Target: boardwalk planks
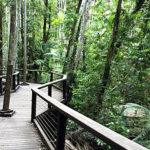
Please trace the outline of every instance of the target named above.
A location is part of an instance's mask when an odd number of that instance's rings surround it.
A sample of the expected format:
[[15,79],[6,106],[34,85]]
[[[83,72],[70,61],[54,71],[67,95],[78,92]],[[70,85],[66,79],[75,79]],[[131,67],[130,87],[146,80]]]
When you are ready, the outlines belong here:
[[[37,132],[37,131],[34,126],[30,121],[31,119],[31,87],[35,87],[38,85],[36,84],[30,84],[29,86],[25,86],[21,87],[20,88],[16,93],[14,93],[11,95],[11,99],[10,108],[16,111],[15,115],[11,118],[0,118],[0,150],[45,150],[46,148],[44,147],[40,137]],[[60,96],[61,99],[62,95],[59,95],[59,92],[56,88],[56,92],[54,92],[53,96],[56,97]],[[2,108],[2,104],[3,96],[0,96],[0,108]],[[44,90],[46,92],[47,92],[45,88]]]

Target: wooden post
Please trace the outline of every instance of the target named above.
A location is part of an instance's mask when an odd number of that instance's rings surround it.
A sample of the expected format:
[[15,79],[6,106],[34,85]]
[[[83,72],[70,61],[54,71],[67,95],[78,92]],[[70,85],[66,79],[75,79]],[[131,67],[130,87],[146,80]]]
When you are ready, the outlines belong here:
[[34,122],[34,120],[36,117],[36,93],[32,91],[32,104],[31,117],[31,122]]
[[65,100],[65,104],[69,103],[67,101],[66,88],[67,88],[66,85],[66,81],[67,80],[63,81],[63,99]]
[[20,83],[20,73],[18,73],[17,76],[17,85],[21,84]]
[[[51,96],[52,96],[52,85],[49,85],[48,88],[48,95]],[[51,73],[50,78],[50,82],[53,81],[53,73],[51,71],[50,75]],[[48,104],[48,108],[51,109],[51,105]]]
[[15,82],[16,77],[15,79],[16,75],[13,75],[13,85],[12,86],[14,87],[12,87],[15,92],[16,89],[16,80]]
[[34,81],[36,84],[38,80],[38,75],[36,70],[34,73],[34,78],[35,76]]
[[[48,95],[51,96],[52,96],[52,85],[49,85],[48,88]],[[51,73],[50,78],[50,82],[53,81],[53,73],[51,71],[50,75]]]
[[1,96],[3,93],[3,89],[2,78],[0,78],[0,92]]
[[66,125],[67,119],[64,115],[60,114],[58,116],[58,128],[57,137],[56,150],[64,150],[65,145],[65,141],[66,127]]

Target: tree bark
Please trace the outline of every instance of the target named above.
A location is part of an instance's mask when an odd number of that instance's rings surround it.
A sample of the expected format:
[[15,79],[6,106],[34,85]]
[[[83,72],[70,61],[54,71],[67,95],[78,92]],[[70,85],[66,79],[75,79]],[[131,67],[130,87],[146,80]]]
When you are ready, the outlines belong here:
[[[23,5],[23,1],[21,1],[21,37],[22,47],[22,51],[21,55],[22,53],[22,58],[23,58],[24,44],[24,12]],[[23,68],[23,61],[20,65],[21,68]]]
[[74,61],[76,54],[77,48],[77,44],[79,40],[79,38],[81,27],[82,22],[82,18],[81,16],[79,23],[76,35],[75,42],[73,50],[71,57],[70,65],[70,69],[68,69],[72,72],[74,69]]
[[77,70],[78,64],[79,63],[81,54],[83,42],[84,41],[84,37],[85,33],[88,20],[89,16],[89,11],[91,4],[92,0],[89,0],[88,5],[85,16],[83,26],[81,35],[80,40],[79,47],[77,55],[77,58],[75,66],[75,70]]
[[83,66],[82,71],[85,72],[86,70],[86,61],[85,63],[86,59],[86,46],[87,38],[85,36],[84,41],[83,54]]
[[[49,26],[48,30],[46,34],[46,38],[45,41],[46,39],[45,43],[48,41],[50,32],[51,26],[51,14],[49,14]],[[49,9],[51,13],[51,6]]]
[[87,3],[87,0],[86,0],[84,6],[83,7],[82,14],[80,18],[78,27],[76,35],[75,42],[73,50],[71,57],[70,67],[71,73],[75,68],[75,58],[77,51],[77,44],[79,41],[79,39],[81,27],[83,16]]
[[9,48],[8,56],[7,69],[6,83],[6,87],[4,95],[4,99],[3,110],[5,111],[9,110],[10,99],[11,85],[12,81],[13,67],[13,60],[15,51],[16,39],[16,5],[17,1],[15,0],[13,0],[11,4],[11,16],[10,29],[10,33]]
[[117,38],[119,25],[121,10],[122,0],[118,0],[118,4],[116,13],[115,17],[113,30],[112,37],[112,41],[110,47],[108,51],[107,60],[105,66],[103,77],[102,79],[102,83],[100,91],[98,98],[98,104],[102,104],[103,100],[103,98],[105,91],[108,81],[110,74],[111,65],[112,59],[115,53],[114,54],[115,49],[115,45]]
[[47,34],[46,30],[47,20],[47,14],[48,4],[48,0],[45,0],[45,8],[46,6],[45,11],[44,18],[43,31],[43,43],[44,43],[48,42],[46,40]]
[[[3,6],[1,1],[0,3],[0,69],[4,69],[3,68],[3,32],[2,34],[3,30],[3,20],[2,22],[3,16]],[[4,74],[3,73],[3,72],[4,71],[0,70],[0,75]]]
[[14,67],[14,71],[16,68],[16,63],[17,53],[18,39],[18,35],[19,33],[18,32],[20,24],[20,11],[21,1],[19,0],[18,3],[16,10],[17,11],[16,20],[16,42],[15,53],[14,58],[13,62],[14,60],[14,66],[13,64]]
[[[61,73],[66,73],[66,69],[67,63],[71,48],[72,45],[74,40],[75,29],[77,24],[78,19],[76,18],[75,17],[74,21],[71,31],[70,37],[67,49],[67,51],[65,59],[63,68],[63,72]],[[82,2],[82,0],[79,0],[78,6],[76,10],[76,13],[78,16]]]
[[77,29],[76,38],[75,36],[75,41],[73,49],[70,60],[69,73],[67,88],[68,94],[68,100],[70,101],[72,97],[72,90],[73,90],[71,86],[69,85],[71,85],[76,82],[75,81],[76,74],[73,73],[75,65],[75,58],[77,50],[77,44],[79,40],[79,38],[81,27],[83,17],[83,13],[84,13],[86,7],[87,1],[86,1],[83,8],[81,18],[80,16],[79,24]]
[[24,60],[23,71],[23,83],[26,84],[26,80],[27,76],[26,78],[27,66],[27,42],[26,33],[27,35],[26,26],[26,19],[27,15],[26,8],[26,0],[24,0],[24,52],[23,50],[24,54],[23,52],[24,57],[23,55]]

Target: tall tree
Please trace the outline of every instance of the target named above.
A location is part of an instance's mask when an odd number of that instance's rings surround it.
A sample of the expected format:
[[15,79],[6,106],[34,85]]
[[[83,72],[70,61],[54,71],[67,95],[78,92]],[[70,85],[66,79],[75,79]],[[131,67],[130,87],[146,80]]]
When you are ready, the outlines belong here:
[[[72,73],[75,68],[75,59],[77,51],[78,46],[77,43],[79,43],[79,39],[81,28],[83,17],[86,7],[88,1],[86,0],[85,1],[85,2],[83,6],[82,13],[81,17],[80,18],[77,30],[75,39],[74,42],[75,40],[73,50],[71,56],[70,69],[69,69]],[[85,25],[86,25],[88,17],[87,18],[86,20],[85,18],[85,23],[83,26],[84,29],[86,29],[84,27],[87,27]],[[83,30],[82,35],[83,37],[85,32],[85,31]],[[89,0],[89,6],[91,4],[91,0]]]
[[23,67],[23,84],[26,84],[26,80],[27,66],[27,40],[26,35],[27,37],[26,33],[27,35],[26,25],[26,21],[27,15],[26,6],[27,8],[26,0],[24,0],[24,47],[23,56],[24,60],[23,58],[24,62]]
[[21,0],[18,0],[18,4],[16,10],[17,8],[16,22],[16,45],[15,50],[14,61],[13,59],[14,63],[14,71],[16,68],[16,61],[18,49],[17,51],[18,41],[19,36],[18,38],[19,31],[18,33],[20,25],[20,12],[21,4]]
[[[3,33],[2,35],[3,29],[3,20],[2,22],[3,16],[3,5],[1,1],[0,2],[0,69],[4,68],[3,67],[3,49],[2,51],[3,45]],[[2,75],[2,70],[0,70],[0,75]]]
[[43,43],[46,43],[46,30],[47,18],[47,14],[48,4],[48,0],[44,0],[45,5],[46,9],[45,7],[46,12],[44,14],[44,18],[43,31]]
[[[75,84],[75,79],[76,75],[73,73],[75,68],[75,58],[77,50],[77,44],[79,41],[80,32],[83,18],[83,15],[86,8],[87,2],[87,0],[86,0],[83,7],[82,12],[82,14],[79,20],[78,29],[77,27],[76,35],[74,41],[74,45],[70,60],[69,73],[67,88],[68,94],[68,100],[70,101],[72,97],[72,90],[73,90],[71,86],[74,82]],[[89,1],[89,5],[90,7],[90,2],[91,0]]]
[[10,29],[10,33],[9,46],[8,57],[7,68],[6,85],[4,97],[3,111],[4,115],[6,113],[12,113],[13,111],[9,109],[10,99],[11,85],[12,81],[13,67],[14,62],[13,61],[14,56],[15,52],[16,42],[16,8],[17,0],[12,0],[11,5],[11,14]]
[[80,61],[81,52],[82,50],[82,46],[84,41],[84,37],[85,33],[88,20],[89,16],[89,11],[92,0],[89,0],[87,9],[86,10],[86,14],[85,14],[83,26],[81,35],[80,39],[79,46],[77,54],[77,58],[75,66],[75,69],[77,69],[79,61]]
[[[21,1],[21,57],[23,58],[24,44],[24,14],[23,1]],[[21,66],[22,69],[23,67],[23,62],[22,60],[20,67]]]
[[[48,40],[49,35],[51,26],[51,13],[50,15],[51,11],[51,7],[49,7],[49,5],[48,0],[46,0],[44,1],[45,5],[44,18],[43,31],[43,43],[46,43]],[[48,21],[49,27],[48,28],[48,32],[47,29],[47,19]],[[50,12],[48,12],[49,9]]]
[[110,74],[111,64],[113,56],[116,54],[115,51],[115,44],[117,40],[118,31],[120,18],[121,10],[122,0],[118,0],[118,4],[116,13],[114,21],[114,25],[112,35],[112,39],[110,47],[108,51],[107,60],[105,66],[104,72],[102,80],[102,83],[100,91],[98,98],[98,103],[101,104],[102,104],[103,100],[103,98],[105,91],[108,81]]
[[[73,43],[74,39],[75,29],[77,24],[78,18],[75,17],[74,20],[71,30],[70,38],[68,43],[66,56],[65,59],[63,69],[63,73],[66,73],[67,63],[68,58],[70,53],[71,47]],[[76,13],[78,16],[82,2],[82,0],[79,0],[78,6],[76,10]]]

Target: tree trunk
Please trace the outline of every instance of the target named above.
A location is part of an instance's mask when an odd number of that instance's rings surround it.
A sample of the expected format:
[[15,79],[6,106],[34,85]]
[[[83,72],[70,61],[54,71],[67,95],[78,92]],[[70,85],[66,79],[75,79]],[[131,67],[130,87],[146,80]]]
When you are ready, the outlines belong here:
[[67,88],[68,94],[68,100],[70,101],[72,97],[72,87],[69,85],[71,85],[76,82],[75,81],[76,74],[73,73],[75,65],[75,59],[77,48],[77,44],[79,40],[79,38],[81,27],[83,16],[84,11],[86,6],[86,2],[83,7],[82,14],[80,18],[78,27],[75,39],[75,42],[71,57],[70,64],[69,72],[70,70],[68,77],[69,75],[68,80]]
[[27,33],[26,28],[26,16],[27,18],[26,9],[26,0],[24,0],[24,54],[23,52],[24,58],[23,56],[24,60],[23,71],[23,83],[26,84],[26,79],[27,65],[27,44],[26,31]]
[[21,4],[20,6],[21,2],[20,0],[18,1],[17,10],[16,8],[17,12],[17,13],[16,17],[17,15],[16,20],[16,42],[15,53],[14,58],[13,62],[14,60],[14,66],[13,64],[14,67],[14,71],[16,68],[16,63],[17,53],[18,39],[18,35],[19,33],[18,32],[20,24],[20,8]]
[[[66,69],[67,63],[71,48],[72,45],[74,40],[74,35],[76,26],[78,19],[76,18],[75,17],[74,21],[71,31],[70,37],[67,49],[67,51],[64,64],[63,69],[63,73],[66,73]],[[76,10],[76,13],[78,16],[82,2],[82,0],[79,0],[78,6]]]
[[15,0],[13,0],[11,6],[11,16],[10,29],[10,33],[9,48],[8,57],[7,70],[6,83],[6,87],[5,91],[4,98],[3,110],[5,111],[9,110],[10,99],[11,85],[12,81],[13,67],[13,60],[15,51],[16,39],[16,5],[17,1]]
[[85,63],[86,59],[86,46],[87,38],[85,36],[84,41],[83,54],[83,67],[82,71],[85,72],[86,72],[86,61]]
[[[49,14],[49,26],[48,30],[46,34],[46,39],[45,43],[48,41],[50,32],[51,26],[51,14]],[[48,13],[51,13],[51,7],[49,8],[50,12]]]
[[110,74],[111,65],[112,59],[114,55],[115,48],[115,44],[117,39],[119,24],[121,11],[122,0],[118,0],[118,5],[116,13],[114,22],[114,26],[112,36],[112,41],[110,47],[108,51],[107,59],[105,67],[103,76],[102,81],[102,83],[100,91],[98,98],[98,104],[102,104],[103,100],[103,98],[105,91],[108,81]]
[[[2,51],[3,45],[3,33],[2,35],[3,29],[3,20],[2,22],[3,15],[3,6],[1,1],[0,4],[0,69],[4,69],[3,68],[3,49]],[[0,75],[4,74],[3,73],[3,72],[4,71],[0,70]]]
[[46,33],[48,32],[46,32],[47,18],[47,14],[48,4],[48,0],[45,0],[45,8],[46,6],[45,11],[46,11],[44,15],[44,19],[43,30],[43,43],[44,43],[48,42],[46,40],[47,34]]
[[[21,1],[21,36],[22,48],[21,46],[22,50],[22,53],[21,54],[23,59],[24,44],[24,14],[23,5],[23,1]],[[23,68],[23,62],[22,60],[20,65],[19,63],[20,68]]]
[[[76,35],[75,42],[73,50],[71,57],[70,67],[71,73],[75,68],[74,69],[75,66],[75,58],[77,50],[77,44],[79,41],[79,39],[81,27],[83,16],[87,3],[87,0],[86,0],[84,4],[81,17],[79,23]],[[90,2],[92,0],[88,1]]]
[[77,44],[79,40],[79,38],[81,27],[82,22],[82,18],[81,16],[79,23],[76,35],[75,42],[73,50],[71,57],[70,65],[70,69],[68,69],[72,72],[74,69],[74,61],[76,54],[77,48]]
[[78,63],[79,63],[81,54],[83,42],[84,41],[84,37],[86,29],[86,26],[88,21],[89,15],[89,11],[91,4],[92,0],[89,0],[88,5],[84,19],[83,27],[80,39],[79,48],[78,50],[76,63],[75,68],[77,71]]

